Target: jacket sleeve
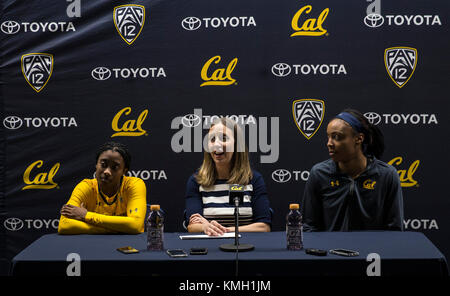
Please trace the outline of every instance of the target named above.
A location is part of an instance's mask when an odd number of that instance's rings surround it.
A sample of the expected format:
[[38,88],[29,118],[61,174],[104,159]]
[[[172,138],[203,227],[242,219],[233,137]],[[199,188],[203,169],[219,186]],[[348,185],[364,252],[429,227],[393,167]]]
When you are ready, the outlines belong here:
[[308,232],[315,231],[324,231],[323,218],[323,209],[320,195],[318,194],[319,190],[319,185],[316,171],[313,166],[311,170],[310,175],[306,183],[301,206],[300,207],[302,211],[304,231]]
[[144,223],[146,212],[146,187],[144,181],[140,179],[136,179],[130,186],[128,194],[129,196],[127,206],[127,216],[113,216],[100,214],[93,212],[88,212],[86,215],[85,220],[88,224],[104,228],[110,231],[123,233],[134,234],[142,233],[144,230]]
[[404,215],[403,198],[401,186],[398,173],[395,168],[391,167],[390,174],[386,179],[386,183],[389,184],[386,193],[385,201],[384,206],[384,223],[386,230],[392,230],[403,231],[404,229],[403,220],[404,222]]
[[113,233],[115,232],[104,228],[91,225],[85,222],[74,219],[67,218],[63,216],[62,215],[59,222],[58,233],[61,234],[102,234]]
[[[58,232],[60,234],[100,234],[111,233],[111,231],[102,227],[98,227],[79,220],[68,218],[63,215],[62,214],[59,221]],[[87,181],[82,181],[75,187],[69,200],[67,203],[75,206],[80,207],[82,203],[86,206],[95,201],[91,201],[89,198],[92,189],[89,185]]]

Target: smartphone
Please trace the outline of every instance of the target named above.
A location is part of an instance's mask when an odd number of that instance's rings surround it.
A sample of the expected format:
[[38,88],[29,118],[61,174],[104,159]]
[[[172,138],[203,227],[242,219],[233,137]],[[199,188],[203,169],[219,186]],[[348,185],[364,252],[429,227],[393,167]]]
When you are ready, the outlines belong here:
[[206,255],[208,253],[208,249],[206,248],[191,248],[190,250],[190,254],[193,255]]
[[345,249],[333,249],[329,251],[329,253],[342,256],[350,257],[359,256],[359,252],[357,251]]
[[139,253],[139,250],[136,249],[130,246],[125,246],[127,247],[122,247],[117,249],[117,251],[121,252],[125,254],[128,254]]
[[169,256],[173,258],[183,257],[187,257],[188,256],[186,252],[184,250],[180,249],[170,249],[166,251]]
[[311,248],[307,248],[306,250],[305,248],[305,253],[308,254],[318,256],[325,256],[327,255],[327,251],[325,250]]

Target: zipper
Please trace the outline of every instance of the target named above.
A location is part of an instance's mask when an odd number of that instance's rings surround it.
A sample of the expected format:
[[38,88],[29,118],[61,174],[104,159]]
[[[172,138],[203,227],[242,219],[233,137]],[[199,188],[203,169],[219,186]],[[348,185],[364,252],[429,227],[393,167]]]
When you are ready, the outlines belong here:
[[355,180],[351,178],[350,179],[351,183],[350,187],[350,191],[349,193],[351,197],[353,197],[355,189]]

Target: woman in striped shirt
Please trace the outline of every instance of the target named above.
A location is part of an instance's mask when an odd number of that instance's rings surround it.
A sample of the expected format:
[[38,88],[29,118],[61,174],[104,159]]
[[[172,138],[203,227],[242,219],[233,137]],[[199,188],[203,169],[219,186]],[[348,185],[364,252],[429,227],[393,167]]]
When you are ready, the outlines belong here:
[[234,232],[234,206],[229,205],[229,184],[237,184],[244,185],[244,203],[239,208],[239,232],[269,232],[271,227],[271,216],[269,202],[266,189],[262,175],[250,168],[248,152],[242,131],[238,124],[227,118],[220,118],[213,122],[208,134],[208,146],[204,154],[203,162],[199,170],[188,179],[186,194],[186,218],[189,219],[187,228],[189,232],[203,232],[208,235],[221,235],[227,232]]

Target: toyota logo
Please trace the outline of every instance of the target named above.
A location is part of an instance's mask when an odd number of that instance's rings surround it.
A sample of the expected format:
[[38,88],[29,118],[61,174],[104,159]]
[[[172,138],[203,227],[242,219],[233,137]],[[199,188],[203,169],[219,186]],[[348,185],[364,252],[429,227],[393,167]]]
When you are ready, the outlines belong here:
[[0,26],[1,31],[6,34],[16,34],[20,29],[20,24],[14,21],[4,21]]
[[384,22],[384,17],[379,14],[368,14],[364,19],[364,23],[369,27],[373,28],[380,27]]
[[280,77],[284,77],[290,74],[291,70],[291,68],[288,64],[282,63],[278,63],[274,65],[273,65],[271,70],[273,74],[274,75]]
[[378,114],[374,112],[368,112],[364,114],[364,115],[369,122],[374,125],[378,125],[381,121],[381,116]]
[[201,122],[201,118],[198,115],[194,114],[189,114],[182,117],[181,121],[184,126],[189,128],[198,126]]
[[184,29],[187,30],[191,31],[196,30],[201,26],[201,22],[199,18],[195,17],[186,17],[186,18],[182,20],[181,24]]
[[13,130],[18,129],[22,126],[23,122],[22,119],[16,116],[9,116],[5,118],[4,117],[3,124],[5,127],[5,128]]
[[9,218],[4,221],[4,226],[7,230],[12,231],[17,231],[23,228],[24,224],[22,220],[18,218]]
[[94,69],[93,69],[91,73],[91,74],[94,79],[102,81],[105,80],[109,79],[111,75],[111,71],[108,68],[104,67],[98,67]]
[[291,174],[288,170],[284,169],[277,169],[279,170],[275,170],[272,174],[272,179],[277,182],[279,183],[283,183],[288,182],[291,178]]

